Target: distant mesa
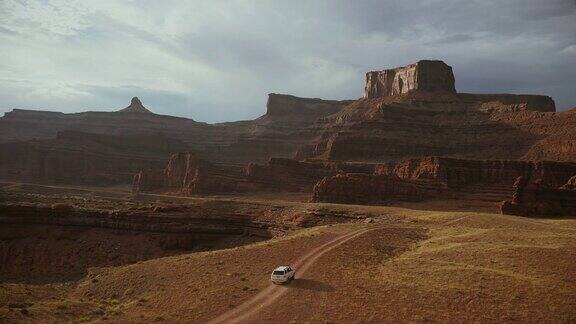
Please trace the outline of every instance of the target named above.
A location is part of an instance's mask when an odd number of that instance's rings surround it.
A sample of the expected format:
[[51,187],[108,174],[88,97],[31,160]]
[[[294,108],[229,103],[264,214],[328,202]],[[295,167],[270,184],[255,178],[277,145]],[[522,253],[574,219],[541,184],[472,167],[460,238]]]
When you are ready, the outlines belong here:
[[144,107],[142,103],[139,99],[138,97],[133,97],[129,106],[123,109],[119,110],[119,112],[132,113],[145,113],[152,114],[152,112],[145,107]]
[[404,94],[413,90],[417,90],[435,92],[441,91],[443,92],[456,93],[455,84],[455,80],[452,68],[442,61],[436,60],[421,60],[416,63],[401,67],[379,71],[366,72],[365,94],[364,97],[369,99]]

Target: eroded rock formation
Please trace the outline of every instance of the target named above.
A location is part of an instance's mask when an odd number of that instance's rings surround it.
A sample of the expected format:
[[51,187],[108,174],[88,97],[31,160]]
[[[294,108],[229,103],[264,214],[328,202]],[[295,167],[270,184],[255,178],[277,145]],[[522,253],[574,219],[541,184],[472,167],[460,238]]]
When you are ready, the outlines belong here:
[[434,94],[415,91],[402,96],[359,100],[323,120],[322,133],[306,145],[300,148],[298,158],[318,158],[345,161],[396,161],[408,158],[427,156],[441,156],[470,159],[545,160],[576,161],[576,127],[576,114],[569,112],[553,113],[554,105],[552,99],[541,96],[485,95],[452,94],[440,93]]
[[[301,98],[287,95],[269,94],[266,114],[254,120],[225,123],[211,125],[187,119],[149,113],[138,99],[134,98],[127,110],[141,113],[101,112],[89,112],[74,114],[17,110],[7,113],[0,120],[0,142],[10,144],[0,148],[1,155],[9,156],[14,149],[11,145],[30,147],[47,146],[37,141],[50,141],[50,151],[66,157],[71,151],[65,142],[54,140],[59,131],[78,131],[109,136],[142,136],[166,138],[183,143],[185,148],[168,151],[165,156],[152,155],[166,162],[171,153],[186,150],[194,151],[199,158],[218,166],[214,172],[221,173],[221,165],[244,165],[251,162],[261,164],[273,157],[292,158],[301,161],[305,160],[373,163],[394,162],[427,156],[437,156],[475,160],[576,161],[576,110],[556,113],[553,100],[547,96],[496,94],[473,94],[455,93],[452,69],[441,61],[421,61],[406,67],[367,74],[367,97],[354,101],[337,101]],[[32,168],[44,163],[23,163],[19,160],[3,171],[0,177],[8,173],[15,177],[37,174]],[[100,159],[111,160],[126,158],[110,147],[104,150],[96,143],[94,150]],[[61,169],[48,170],[55,164],[49,162],[42,174],[57,174]],[[232,168],[224,167],[225,173],[241,174],[240,167]],[[92,165],[86,153],[87,158],[74,165]],[[122,182],[130,178],[122,170]],[[39,160],[51,161],[50,156]],[[187,181],[196,175],[188,174]],[[73,175],[70,179],[84,179]],[[203,165],[199,168],[215,169]]]
[[165,169],[161,170],[142,170],[135,175],[132,187],[134,192],[169,192],[190,195],[221,194],[226,193],[264,191],[287,192],[310,192],[315,184],[324,177],[336,174],[340,172],[354,172],[373,173],[375,164],[331,162],[321,161],[299,161],[283,158],[271,158],[266,164],[249,163],[245,168],[237,166],[210,163],[200,158],[192,152],[180,152],[172,155]]
[[567,163],[548,161],[537,162],[517,161],[485,160],[470,160],[436,157],[427,157],[425,158],[411,159],[395,163],[378,164],[374,174],[392,176],[411,181],[432,180],[436,181],[446,188],[456,187],[479,182],[512,184],[519,177],[546,179],[546,185],[556,187],[565,183],[576,171],[576,163]]
[[244,185],[242,177],[242,169],[238,167],[228,167],[216,165],[208,162],[200,158],[195,154],[191,152],[180,152],[172,155],[169,160],[165,169],[161,170],[157,169],[148,169],[142,170],[134,176],[132,187],[134,193],[141,192],[163,191],[187,195],[228,193],[245,190],[249,190]]
[[264,189],[271,189],[283,191],[301,191],[310,192],[315,184],[324,177],[336,174],[340,172],[353,172],[372,173],[374,169],[374,164],[329,162],[319,161],[298,161],[290,159],[272,158],[265,165],[250,163],[247,167],[246,172],[246,176],[249,181]]
[[[539,185],[557,188],[568,181],[570,187],[571,176],[576,173],[576,163],[509,161],[489,161],[469,160],[434,157],[429,157],[418,159],[412,159],[395,163],[378,164],[373,174],[348,174],[326,177],[315,186],[312,199],[318,201],[350,203],[348,202],[379,203],[388,202],[396,200],[409,200],[418,201],[424,198],[441,199],[451,197],[466,200],[479,200],[496,203],[501,202],[511,194],[513,184],[517,178],[538,180]],[[360,185],[361,181],[369,184],[365,188]]]
[[132,97],[130,105],[125,108],[120,110],[119,112],[130,113],[146,113],[151,114],[152,112],[145,107],[139,99],[138,97]]
[[79,209],[69,205],[57,204],[53,205],[33,204],[0,204],[0,257],[3,261],[0,265],[0,277],[5,280],[43,283],[64,280],[75,280],[85,275],[88,268],[119,265],[181,253],[185,251],[196,251],[240,245],[271,238],[275,229],[275,224],[256,220],[249,214],[241,214],[240,210],[227,211],[222,208],[208,208],[203,206],[181,205],[146,207],[116,210]]
[[424,199],[425,193],[416,184],[392,177],[368,174],[354,173],[344,173],[333,176],[324,178],[314,186],[312,197],[312,201],[319,202],[346,203],[357,203],[380,204],[392,201],[418,201]]
[[519,177],[514,184],[514,192],[511,200],[504,201],[501,205],[501,210],[502,214],[542,217],[567,216],[576,216],[576,175],[571,178],[561,187],[547,185],[546,178],[535,178]]
[[365,94],[363,98],[376,98],[404,94],[414,90],[435,92],[440,91],[455,93],[455,80],[452,68],[442,61],[423,60],[410,65],[387,70],[366,72]]

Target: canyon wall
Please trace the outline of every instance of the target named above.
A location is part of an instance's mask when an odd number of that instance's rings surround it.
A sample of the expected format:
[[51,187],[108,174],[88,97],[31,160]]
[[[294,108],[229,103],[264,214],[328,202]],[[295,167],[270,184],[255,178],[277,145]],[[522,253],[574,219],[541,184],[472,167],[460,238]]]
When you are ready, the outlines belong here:
[[375,165],[371,164],[357,163],[327,162],[329,161],[298,161],[290,159],[272,158],[265,164],[258,164],[250,163],[247,167],[246,172],[246,176],[249,181],[258,185],[262,188],[284,191],[293,191],[310,192],[315,184],[324,177],[342,172],[353,172],[372,173],[374,169]]
[[436,157],[428,157],[424,158],[411,159],[396,163],[388,163],[380,164],[376,167],[375,174],[395,177],[406,180],[436,180],[447,188],[456,187],[478,182],[495,183],[514,183],[515,179],[521,176],[533,179],[543,179],[547,185],[556,187],[565,183],[576,171],[576,163],[566,163],[550,161],[539,162],[488,160],[470,160]]
[[124,136],[92,134],[72,131],[59,132],[54,140],[44,140],[4,143],[0,143],[0,178],[5,180],[50,183],[68,183],[102,185],[129,183],[134,173],[141,169],[160,168],[166,161],[165,157],[170,151],[186,149],[186,145],[178,141],[160,136]]
[[251,215],[244,215],[237,212],[199,206],[161,206],[114,210],[86,209],[63,204],[46,205],[42,204],[0,204],[0,276],[4,280],[15,282],[45,283],[80,279],[93,267],[115,266],[192,251],[198,251],[242,245],[271,238],[274,224],[254,220]]
[[287,192],[310,192],[316,183],[324,177],[344,172],[351,172],[374,173],[375,164],[333,162],[321,161],[300,161],[283,158],[272,158],[265,164],[250,163],[244,168],[233,165],[215,164],[203,160],[191,152],[180,152],[172,155],[166,166],[163,170],[142,170],[135,175],[133,181],[133,192],[168,192],[186,195],[198,195],[264,191]]
[[[72,114],[21,110],[15,109],[0,119],[0,177],[33,181],[108,184],[114,182],[129,183],[134,173],[144,170],[136,184],[149,182],[154,188],[153,179],[161,177],[148,170],[160,170],[172,153],[192,150],[198,159],[211,162],[192,169],[209,170],[195,175],[189,174],[183,187],[193,187],[192,192],[201,192],[200,183],[207,183],[207,192],[216,185],[200,178],[207,174],[217,174],[227,190],[239,191],[246,182],[262,182],[264,173],[279,174],[283,171],[262,171],[286,167],[274,162],[269,164],[270,158],[291,158],[301,161],[321,161],[332,163],[356,162],[368,164],[403,161],[407,159],[434,156],[471,160],[576,161],[576,110],[556,113],[553,99],[546,96],[529,95],[456,93],[451,67],[440,61],[421,61],[405,67],[367,73],[366,98],[340,101],[303,98],[278,94],[269,94],[265,115],[253,120],[213,124],[200,123],[190,119],[154,114],[135,96],[128,107],[116,112],[88,112]],[[315,166],[306,163],[300,173],[290,171],[294,178],[288,186],[311,188],[311,184],[334,171],[314,171]],[[119,147],[109,139],[114,137],[120,142],[139,137],[146,139],[139,144],[143,149],[138,151],[123,144]],[[165,149],[146,146],[147,141],[153,142],[156,137],[168,143]],[[242,167],[249,163],[254,163],[248,175],[243,174]],[[313,181],[303,181],[307,172],[313,172]],[[81,134],[75,142],[73,135],[63,140],[62,134]],[[242,184],[241,188],[230,188],[230,182]],[[91,138],[86,134],[94,134],[102,139]],[[257,166],[269,163],[263,170]]]
[[316,202],[345,203],[362,204],[384,204],[393,201],[419,201],[425,198],[426,193],[415,184],[392,177],[382,176],[370,174],[356,173],[345,173],[332,176],[326,177],[320,181],[314,186],[311,201]]
[[[576,163],[511,161],[489,161],[469,160],[434,157],[419,158],[393,163],[378,164],[373,174],[342,174],[327,177],[316,184],[312,196],[312,201],[337,202],[346,203],[355,202],[379,204],[392,201],[404,201],[408,200],[417,201],[425,199],[442,199],[449,197],[465,200],[481,200],[495,202],[500,202],[506,199],[510,193],[505,187],[511,188],[515,180],[519,177],[525,177],[530,182],[536,182],[548,187],[556,188],[566,183],[570,186],[569,180],[576,172]],[[362,182],[367,184],[364,188]]]
[[324,120],[321,134],[299,149],[297,158],[320,158],[329,160],[374,162],[383,161],[394,161],[425,156],[440,156],[469,159],[510,160],[543,160],[576,161],[576,115],[576,111],[555,113],[553,101],[546,97],[540,96],[436,94],[413,92],[400,97],[394,97],[359,100]]
[[143,192],[166,192],[185,195],[213,194],[230,193],[244,191],[248,191],[251,189],[244,179],[244,172],[242,167],[217,165],[206,161],[202,159],[192,152],[180,152],[172,155],[164,169],[144,169],[139,171],[133,178],[132,189],[134,193]]

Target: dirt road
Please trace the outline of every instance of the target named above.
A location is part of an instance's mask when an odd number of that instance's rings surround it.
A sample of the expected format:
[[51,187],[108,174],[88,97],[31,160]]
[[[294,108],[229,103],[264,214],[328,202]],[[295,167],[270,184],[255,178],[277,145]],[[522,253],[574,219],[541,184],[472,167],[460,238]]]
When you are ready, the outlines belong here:
[[[237,307],[209,321],[210,324],[223,323],[238,323],[247,321],[265,307],[274,303],[277,299],[290,290],[290,286],[283,286],[270,284],[270,286]],[[321,256],[340,245],[375,228],[365,228],[347,233],[340,236],[311,250],[306,254],[295,261],[290,265],[296,269],[296,280],[304,274]]]

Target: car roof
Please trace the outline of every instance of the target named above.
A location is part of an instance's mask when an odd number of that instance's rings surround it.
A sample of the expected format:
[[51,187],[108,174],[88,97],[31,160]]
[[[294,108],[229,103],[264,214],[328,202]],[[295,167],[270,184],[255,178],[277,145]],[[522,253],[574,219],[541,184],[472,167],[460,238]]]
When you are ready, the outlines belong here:
[[279,266],[275,269],[273,270],[276,271],[284,271],[288,269],[290,267],[288,266]]

